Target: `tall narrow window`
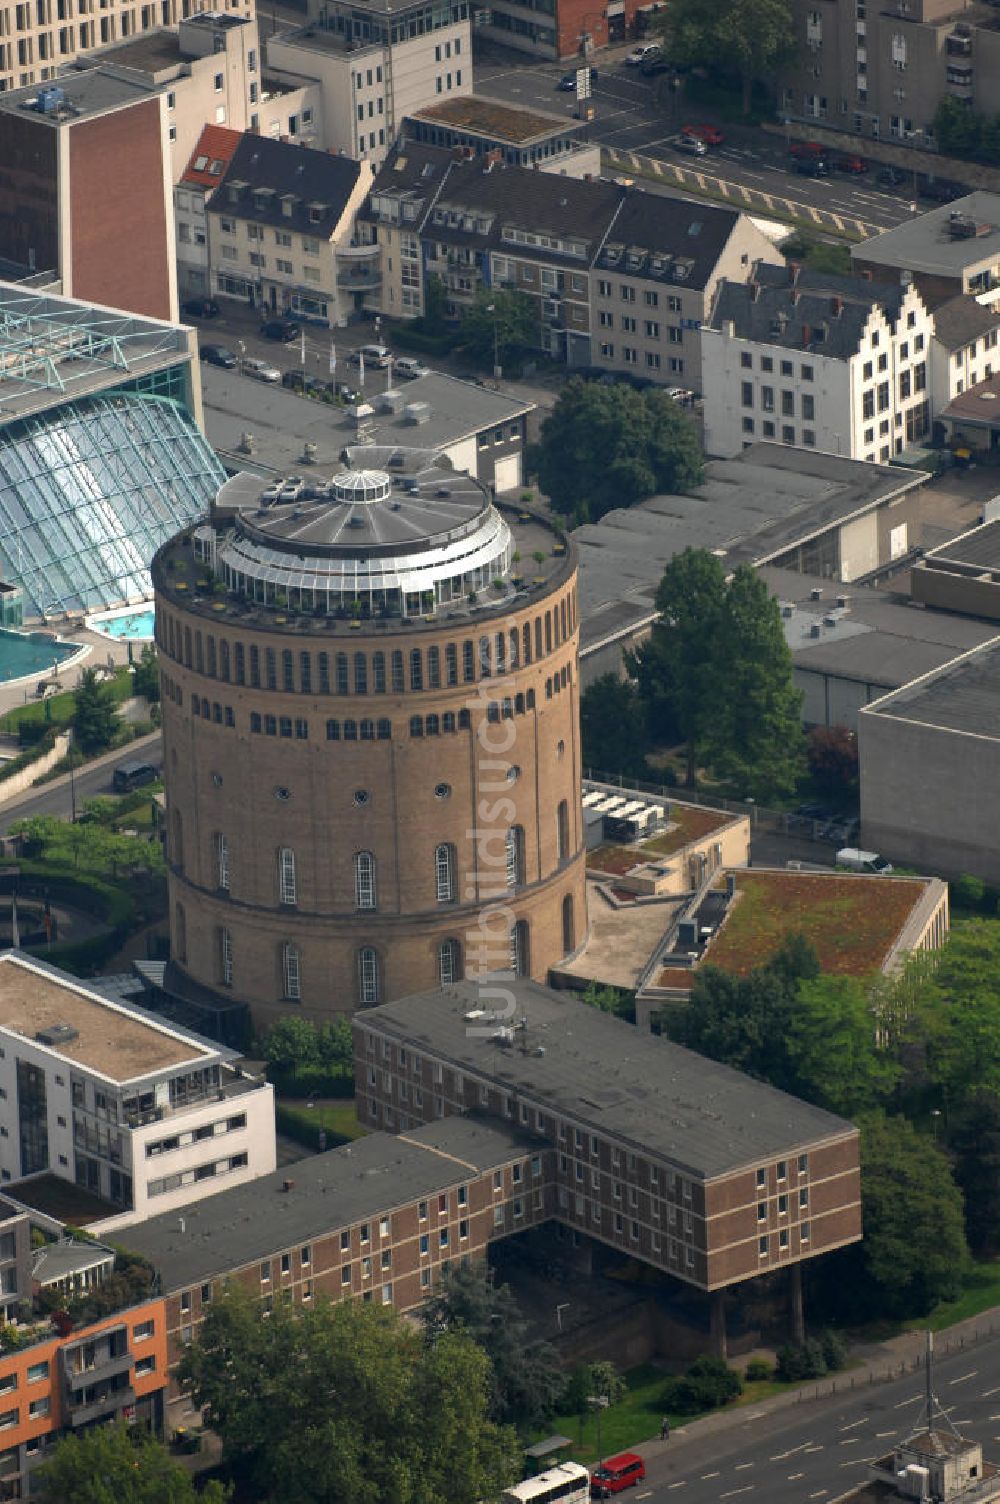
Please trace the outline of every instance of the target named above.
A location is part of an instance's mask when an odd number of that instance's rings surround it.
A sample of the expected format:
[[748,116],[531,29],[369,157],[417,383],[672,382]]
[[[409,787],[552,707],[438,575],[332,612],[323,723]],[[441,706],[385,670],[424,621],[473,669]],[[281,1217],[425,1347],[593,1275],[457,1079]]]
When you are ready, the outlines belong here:
[[527,922],[519,919],[513,926],[510,932],[510,964],[511,970],[515,976],[526,976],[530,974],[530,942]]
[[393,693],[400,694],[404,692],[403,653],[399,650],[394,650],[391,659],[391,687]]
[[519,635],[517,629],[513,629],[510,633],[509,656],[509,667],[512,671],[518,667],[519,651]]
[[346,653],[337,653],[335,660],[336,684],[336,694],[345,695],[349,693],[348,659]]
[[504,632],[500,632],[496,634],[495,643],[495,655],[496,671],[498,675],[503,675],[506,671],[506,636]]
[[299,666],[300,688],[302,694],[308,695],[312,693],[312,664],[311,655],[305,651],[301,651],[299,657]]
[[220,960],[220,974],[223,985],[231,986],[233,981],[233,953],[231,932],[228,928],[224,927],[219,930]]
[[284,649],[282,653],[282,687],[285,692],[294,692],[295,685],[294,680],[294,656],[292,650]]
[[216,873],[216,884],[218,889],[226,892],[230,891],[230,870],[229,849],[227,837],[222,833],[217,833],[215,839]]
[[368,851],[363,851],[356,854],[354,859],[355,873],[356,905],[359,909],[372,910],[376,909],[376,880],[374,855]]
[[563,900],[562,909],[563,949],[564,956],[571,954],[575,948],[575,927],[574,904],[572,895],[566,895]]
[[473,640],[467,640],[463,642],[463,676],[464,682],[473,682],[475,678],[474,645]]
[[529,623],[525,623],[523,629],[523,653],[525,666],[530,664],[532,659],[531,648],[531,631]]
[[292,848],[280,848],[278,856],[279,899],[282,904],[295,905],[297,901],[297,887],[295,854]]
[[568,803],[564,800],[558,804],[557,816],[558,857],[561,862],[568,858],[570,844]]
[[506,840],[506,878],[508,887],[514,887],[524,883],[524,837],[523,826],[513,826],[508,829]]
[[301,1001],[301,960],[299,946],[286,941],[282,946],[282,970],[284,997],[288,1000]]
[[436,887],[437,899],[439,903],[452,902],[455,897],[455,874],[454,849],[449,843],[443,843],[436,846],[435,855]]
[[491,673],[491,646],[489,637],[485,635],[479,639],[479,649],[480,673],[482,677],[489,677]]
[[186,928],[186,913],[182,904],[176,902],[174,914],[175,919],[174,932],[174,941],[176,957],[181,963],[185,963],[187,959]]
[[428,650],[427,672],[428,688],[435,689],[440,687],[440,649],[436,646],[432,646]]
[[448,643],[445,650],[446,668],[446,682],[448,686],[455,686],[458,682],[457,650],[455,643]]
[[261,682],[260,667],[260,652],[257,646],[251,645],[250,650],[250,681],[251,687],[260,687]]
[[410,686],[412,690],[418,691],[423,689],[423,675],[422,654],[419,649],[412,649],[410,655]]
[[439,980],[442,985],[447,985],[461,979],[461,954],[459,942],[454,939],[446,939],[439,947]]
[[385,657],[384,652],[378,651],[373,654],[372,664],[373,680],[373,692],[378,693],[386,693]]
[[326,694],[330,693],[329,656],[327,652],[321,652],[318,656],[319,682],[320,693]]
[[367,660],[364,653],[359,652],[354,655],[354,690],[356,694],[368,694],[368,683]]
[[379,1003],[379,971],[377,954],[373,947],[362,947],[358,953],[359,987],[359,999],[362,1006],[369,1006]]

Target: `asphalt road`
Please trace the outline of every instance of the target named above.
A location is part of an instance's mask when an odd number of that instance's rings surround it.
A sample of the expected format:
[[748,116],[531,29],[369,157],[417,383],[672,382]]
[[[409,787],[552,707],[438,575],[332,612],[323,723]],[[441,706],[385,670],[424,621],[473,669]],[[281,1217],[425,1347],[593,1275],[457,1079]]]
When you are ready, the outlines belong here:
[[[629,1498],[663,1504],[716,1504],[732,1499],[745,1504],[828,1504],[865,1478],[867,1462],[884,1454],[916,1424],[922,1411],[923,1373],[918,1372],[889,1383],[867,1386],[848,1396],[809,1402],[771,1413],[749,1411],[740,1425],[686,1442],[678,1432],[661,1456],[647,1460],[648,1479]],[[935,1361],[935,1391],[942,1406],[962,1433],[983,1443],[987,1457],[1000,1454],[1000,1336]]]
[[[6,833],[15,821],[32,816],[49,815],[70,819],[73,796],[68,778],[54,783],[22,800],[15,800],[0,807],[0,833]],[[82,769],[74,778],[76,809],[80,810],[86,799],[113,792],[112,782],[114,769],[121,761],[128,760],[128,750],[123,748],[120,753],[102,766]],[[158,762],[162,754],[162,742],[158,739],[143,744],[141,751],[143,759]]]
[[[606,146],[634,151],[690,167],[697,166],[732,183],[742,184],[886,227],[910,218],[911,185],[898,192],[884,191],[874,183],[874,172],[859,180],[836,174],[826,179],[815,179],[788,172],[785,142],[750,127],[725,126],[726,143],[701,159],[675,151],[667,143],[684,122],[700,120],[698,110],[671,96],[662,76],[647,79],[622,61],[600,53],[596,59],[600,74],[592,96],[597,115],[590,127],[591,138]],[[558,81],[572,65],[552,63],[532,64],[511,55],[492,50],[475,64],[476,93],[573,118],[577,108],[574,94],[557,90]]]

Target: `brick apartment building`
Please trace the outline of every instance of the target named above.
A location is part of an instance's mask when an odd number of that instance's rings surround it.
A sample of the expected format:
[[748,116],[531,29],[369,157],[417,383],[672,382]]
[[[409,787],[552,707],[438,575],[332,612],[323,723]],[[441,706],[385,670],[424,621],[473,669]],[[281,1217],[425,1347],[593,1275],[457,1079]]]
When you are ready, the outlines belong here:
[[56,84],[0,94],[0,256],[32,270],[50,270],[60,278],[62,294],[165,320],[177,319],[177,302],[173,210],[166,98],[142,83],[97,67],[67,75]]
[[[554,1214],[553,1151],[524,1132],[505,1124],[450,1118],[398,1135],[376,1133],[215,1196],[177,1215],[158,1216],[129,1228],[121,1240],[155,1265],[166,1300],[169,1363],[172,1370],[196,1332],[209,1304],[231,1279],[261,1298],[266,1310],[283,1295],[307,1304],[320,1294],[334,1300],[349,1298],[386,1305],[402,1313],[416,1309],[432,1292],[448,1267],[483,1258],[490,1242],[540,1224]],[[170,1396],[174,1407],[184,1404],[176,1388]]]
[[[404,1132],[415,1124],[475,1111],[537,1136],[555,1154],[555,1218],[583,1235],[642,1261],[711,1295],[714,1335],[721,1350],[725,1342],[721,1293],[727,1286],[767,1273],[788,1269],[795,1325],[802,1329],[800,1263],[861,1238],[858,1132],[850,1123],[664,1040],[655,1040],[573,998],[527,981],[502,979],[484,984],[465,983],[362,1011],[354,1020],[356,1085],[360,1112],[371,1127]],[[484,998],[504,998],[505,1010],[492,1011]]]

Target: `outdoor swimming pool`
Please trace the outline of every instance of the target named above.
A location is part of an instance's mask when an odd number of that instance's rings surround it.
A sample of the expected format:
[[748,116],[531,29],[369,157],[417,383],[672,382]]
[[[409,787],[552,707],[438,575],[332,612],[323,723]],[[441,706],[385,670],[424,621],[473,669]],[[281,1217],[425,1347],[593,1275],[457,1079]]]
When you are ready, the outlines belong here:
[[140,606],[117,612],[105,613],[87,618],[87,625],[91,630],[119,641],[151,641],[154,636],[154,609],[150,606]]
[[36,675],[43,676],[70,657],[81,652],[77,644],[57,642],[46,633],[19,632],[8,629],[0,629],[0,682],[5,683],[22,678]]

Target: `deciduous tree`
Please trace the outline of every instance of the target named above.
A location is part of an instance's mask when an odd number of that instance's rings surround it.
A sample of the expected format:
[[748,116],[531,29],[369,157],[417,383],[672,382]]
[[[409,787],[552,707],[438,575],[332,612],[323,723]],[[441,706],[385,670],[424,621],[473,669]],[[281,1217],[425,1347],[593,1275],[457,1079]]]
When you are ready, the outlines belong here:
[[646,732],[643,708],[634,683],[609,672],[588,685],[581,698],[580,715],[582,749],[584,766],[598,773],[626,774],[644,777],[649,775],[645,764]]
[[702,452],[694,426],[681,408],[663,392],[652,388],[643,393],[623,383],[607,385],[574,377],[563,386],[552,413],[542,424],[540,441],[531,452],[541,488],[555,509],[577,523],[596,520],[615,507],[628,507],[658,491],[685,492],[700,484],[703,472]]
[[486,1354],[462,1331],[421,1332],[401,1321],[390,1308],[346,1302],[333,1306],[322,1300],[307,1308],[280,1299],[267,1319],[246,1292],[231,1291],[212,1304],[198,1339],[186,1352],[179,1372],[197,1404],[205,1407],[206,1421],[222,1438],[224,1459],[258,1497],[280,1504],[466,1504],[495,1495],[519,1473],[515,1433],[492,1423],[487,1412],[491,1368]]
[[502,368],[507,354],[535,348],[539,345],[539,326],[534,299],[520,291],[494,288],[480,291],[462,318],[459,339],[469,353],[492,369],[494,358]]
[[709,68],[716,76],[720,70],[737,75],[742,83],[743,114],[749,113],[753,83],[770,79],[778,68],[791,59],[795,52],[795,32],[791,8],[787,0],[671,0],[661,23],[665,49],[673,63]]
[[163,1444],[143,1434],[131,1435],[123,1424],[97,1427],[77,1435],[69,1435],[58,1442],[44,1463],[31,1476],[32,1497],[44,1504],[224,1504],[229,1495],[219,1482],[211,1482],[198,1494],[188,1473],[172,1460]]

